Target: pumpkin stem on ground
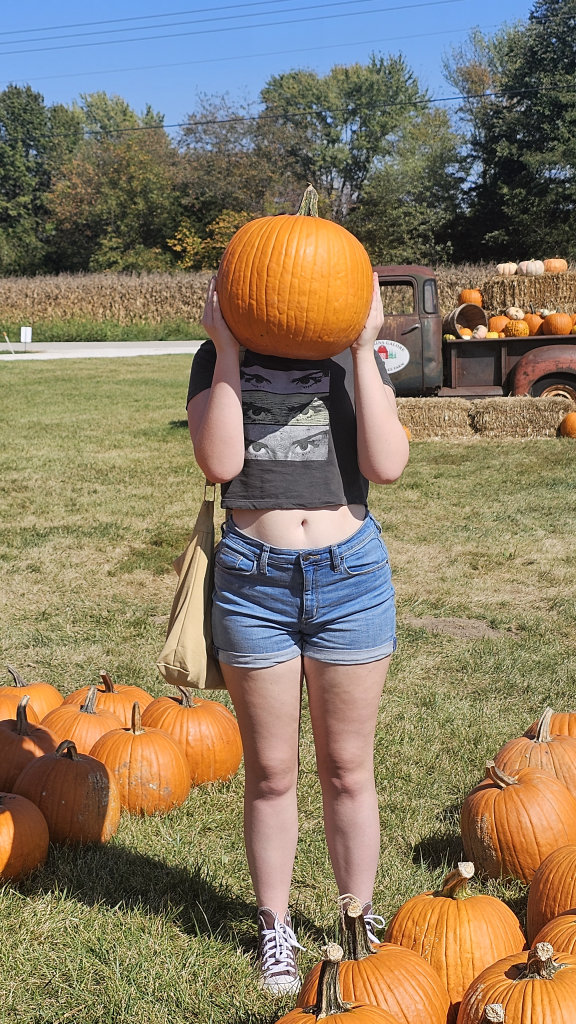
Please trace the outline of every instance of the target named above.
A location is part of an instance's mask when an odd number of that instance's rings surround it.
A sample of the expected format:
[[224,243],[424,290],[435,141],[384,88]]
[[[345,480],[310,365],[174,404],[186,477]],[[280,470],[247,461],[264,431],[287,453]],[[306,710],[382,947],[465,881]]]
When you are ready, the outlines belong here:
[[376,953],[369,941],[361,902],[355,897],[351,897],[348,905],[344,907],[341,918],[341,942],[344,952],[344,959],[358,961]]
[[13,678],[15,686],[22,687],[27,685],[24,679],[16,669],[11,666],[12,665],[7,664],[6,667]]
[[131,723],[131,732],[138,736],[146,731],[145,730],[142,725],[141,718],[141,712],[139,703],[135,701],[132,706]]
[[105,692],[113,693],[117,692],[115,689],[113,682],[109,674],[105,671],[101,670],[99,674],[104,687]]
[[339,966],[343,956],[343,948],[335,943],[329,943],[324,949],[324,956],[319,975],[316,1002],[314,1006],[308,1007],[304,1010],[319,1021],[329,1016],[346,1012],[352,1005],[343,1001],[339,983]]
[[550,727],[551,719],[553,712],[552,708],[547,707],[538,721],[535,738],[535,742],[549,742],[551,738]]
[[480,1023],[481,1024],[504,1024],[505,1018],[504,1006],[498,1003],[492,1003],[485,1005]]
[[471,862],[460,862],[457,868],[448,874],[443,881],[441,891],[437,894],[442,896],[457,899],[467,899],[471,894],[468,889],[468,881],[474,876],[474,864]]
[[310,183],[305,191],[298,211],[298,215],[318,217],[318,193]]
[[565,965],[556,962],[552,959],[554,952],[552,945],[546,942],[539,942],[529,952],[525,970],[520,974],[516,980],[530,980],[539,978],[545,980],[551,980],[557,971],[561,970]]
[[515,778],[507,775],[497,767],[493,761],[488,761],[486,765],[486,778],[488,778],[497,785],[500,789],[504,789],[510,785],[518,784],[518,780]]

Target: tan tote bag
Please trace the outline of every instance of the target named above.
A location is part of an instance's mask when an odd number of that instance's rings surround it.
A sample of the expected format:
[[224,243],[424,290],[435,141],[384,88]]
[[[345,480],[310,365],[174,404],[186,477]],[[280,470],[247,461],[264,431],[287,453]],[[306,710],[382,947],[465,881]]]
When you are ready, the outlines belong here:
[[165,644],[157,662],[158,670],[167,682],[173,685],[203,689],[225,689],[225,683],[218,662],[213,653],[212,643],[211,612],[214,572],[214,552],[215,540],[214,519],[215,485],[206,480],[203,501],[189,542],[185,550],[173,564],[179,579],[170,614]]

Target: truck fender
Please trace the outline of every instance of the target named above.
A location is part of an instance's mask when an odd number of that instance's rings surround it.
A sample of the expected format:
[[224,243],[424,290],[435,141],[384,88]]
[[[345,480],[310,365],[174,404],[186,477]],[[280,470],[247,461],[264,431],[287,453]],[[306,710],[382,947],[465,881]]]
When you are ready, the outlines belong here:
[[511,371],[511,383],[510,394],[514,396],[528,395],[533,384],[543,376],[565,374],[576,378],[576,345],[551,345],[531,350],[519,359]]

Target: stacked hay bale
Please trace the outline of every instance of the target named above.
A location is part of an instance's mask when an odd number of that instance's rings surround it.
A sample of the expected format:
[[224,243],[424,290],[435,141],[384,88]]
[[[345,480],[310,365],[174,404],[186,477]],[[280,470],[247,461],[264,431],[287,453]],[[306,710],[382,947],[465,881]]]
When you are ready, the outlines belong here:
[[503,439],[546,437],[558,436],[560,424],[567,412],[576,410],[576,405],[567,398],[558,397],[538,399],[522,396],[514,397],[488,398],[470,401],[458,398],[398,398],[399,420],[410,430],[413,440],[469,440],[477,437]]
[[545,308],[572,314],[576,313],[576,270],[569,270],[565,273],[555,274],[546,273],[535,277],[516,275],[505,277],[499,275],[490,277],[479,286],[483,297],[483,307],[491,313],[499,313],[511,306],[519,306],[525,310]]

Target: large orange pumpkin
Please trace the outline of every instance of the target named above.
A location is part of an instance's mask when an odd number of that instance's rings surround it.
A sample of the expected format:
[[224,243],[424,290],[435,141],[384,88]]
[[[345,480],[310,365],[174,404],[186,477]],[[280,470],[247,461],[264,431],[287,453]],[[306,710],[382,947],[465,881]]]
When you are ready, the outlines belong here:
[[28,709],[29,717],[31,707],[40,721],[47,713],[61,704],[64,698],[57,688],[47,682],[42,681],[26,682],[17,670],[9,665],[6,665],[13,679],[13,685],[0,688],[0,694],[13,693],[17,696],[16,705],[26,693],[30,696],[30,705]]
[[559,847],[551,852],[542,862],[535,874],[530,885],[527,907],[527,934],[531,943],[544,925],[566,911],[576,911],[576,843]]
[[373,274],[368,254],[358,239],[340,225],[318,217],[318,195],[310,185],[306,191],[298,214],[258,218],[242,226],[231,239],[223,255],[218,272],[217,289],[221,311],[230,329],[241,344],[258,353],[292,358],[321,359],[335,355],[351,345],[363,329],[371,304],[373,288]]
[[540,942],[548,942],[557,951],[576,954],[576,910],[566,911],[551,920],[540,929],[535,938],[533,944]]
[[356,1001],[352,1004],[343,1001],[339,980],[339,966],[343,953],[342,948],[335,943],[329,943],[325,949],[325,957],[320,967],[316,989],[309,1004],[302,1004],[298,1001],[298,1006],[279,1019],[276,1024],[314,1024],[321,1021],[326,1021],[330,1024],[398,1024],[398,1018],[367,1001]]
[[[339,977],[343,1000],[355,1002],[370,1002],[388,1011],[401,1024],[446,1024],[450,1006],[449,995],[437,972],[417,953],[402,946],[386,942],[373,949],[368,939],[361,903],[352,898],[343,913],[341,925],[344,957],[340,966]],[[314,1002],[321,965],[317,964],[306,974],[296,1005],[304,1007]]]
[[494,878],[513,878],[529,883],[545,857],[560,846],[576,843],[576,799],[562,783],[550,775],[530,767],[521,770],[514,776],[508,776],[497,767],[492,760],[487,763],[486,777],[465,798],[462,805],[460,823],[465,854],[482,873]]
[[133,814],[165,813],[182,804],[188,796],[191,786],[190,773],[184,750],[172,736],[160,729],[142,727],[139,704],[134,702],[130,728],[116,728],[101,736],[94,744],[90,755],[106,764],[115,777],[123,807]]
[[142,713],[142,725],[163,730],[171,735],[184,749],[189,766],[193,785],[230,778],[238,769],[242,756],[242,745],[239,728],[235,717],[222,703],[197,697],[191,688],[179,687],[180,696],[173,695],[155,698]]
[[110,710],[96,706],[97,698],[97,687],[93,686],[89,688],[88,695],[82,705],[63,703],[60,707],[53,709],[40,723],[53,732],[60,742],[65,739],[73,740],[79,753],[89,754],[97,738],[109,731],[122,726],[122,720]]
[[557,312],[548,314],[544,319],[542,324],[540,333],[543,335],[569,335],[572,327],[572,319],[570,315],[566,313]]
[[58,745],[58,739],[45,726],[29,723],[27,715],[27,705],[31,698],[26,694],[18,705],[16,719],[0,720],[0,791],[10,791],[18,776],[29,761],[44,754],[54,752]]
[[548,772],[565,784],[572,794],[576,797],[576,738],[568,736],[551,735],[550,724],[553,713],[551,708],[547,708],[543,713],[538,723],[534,736],[523,736],[511,739],[500,748],[493,759],[496,766],[507,775],[514,775],[523,768],[530,767]]
[[64,740],[54,752],[35,759],[26,766],[14,784],[14,792],[29,799],[40,809],[47,821],[51,842],[77,844],[107,841],[117,830],[121,812],[119,793],[113,774],[103,763],[88,755],[78,753],[72,740]]
[[43,815],[36,805],[21,795],[0,792],[0,881],[19,880],[45,862],[49,848],[49,835],[48,826]]
[[[137,701],[142,709],[148,706],[154,699],[152,694],[138,686],[126,684],[115,684],[107,672],[100,671],[101,685],[97,687],[98,709],[111,711],[121,719],[122,724],[126,727],[130,726],[133,702]],[[64,704],[83,705],[90,692],[90,686],[83,686],[65,697]]]
[[477,289],[463,289],[459,294],[459,304],[473,304],[482,307],[482,301],[483,301],[481,292]]
[[509,317],[503,315],[495,315],[489,318],[488,327],[490,332],[495,332],[499,333],[503,330],[505,326],[509,321]]
[[462,1001],[457,1024],[481,1024],[486,1004],[498,1003],[503,1007],[505,1024],[576,1024],[576,956],[557,952],[547,943],[538,943],[531,951],[507,956],[483,970],[469,987]]
[[463,862],[445,878],[441,890],[434,892],[428,892],[414,896],[399,908],[390,921],[384,935],[384,940],[413,950],[424,958],[437,971],[448,991],[452,1004],[452,1020],[456,1015],[460,1002],[468,986],[483,969],[502,957],[525,948],[525,938],[518,920],[513,911],[500,900],[490,895],[470,892],[467,884],[474,873],[474,864]]

